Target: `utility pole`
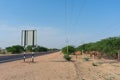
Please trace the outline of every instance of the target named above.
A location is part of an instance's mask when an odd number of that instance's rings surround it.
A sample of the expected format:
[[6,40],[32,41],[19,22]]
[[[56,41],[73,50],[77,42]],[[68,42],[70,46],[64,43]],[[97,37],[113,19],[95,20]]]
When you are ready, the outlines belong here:
[[69,51],[69,50],[68,46],[69,42],[68,38],[66,41],[67,49],[67,55]]

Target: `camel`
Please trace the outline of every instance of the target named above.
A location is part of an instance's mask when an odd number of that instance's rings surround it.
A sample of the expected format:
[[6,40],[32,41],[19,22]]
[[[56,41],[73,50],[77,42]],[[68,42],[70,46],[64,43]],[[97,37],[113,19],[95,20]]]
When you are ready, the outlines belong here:
[[78,51],[74,53],[77,55],[82,55],[82,52]]
[[101,58],[101,53],[97,51],[91,51],[90,53],[90,57],[94,57],[92,56],[97,57]]

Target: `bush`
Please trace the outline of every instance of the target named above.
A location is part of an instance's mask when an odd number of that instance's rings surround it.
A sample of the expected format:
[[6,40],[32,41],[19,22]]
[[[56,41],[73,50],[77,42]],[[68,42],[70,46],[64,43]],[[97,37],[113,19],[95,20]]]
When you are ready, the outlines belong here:
[[48,48],[39,46],[38,45],[35,49],[36,52],[44,52],[48,51]]
[[6,48],[7,52],[11,52],[12,54],[16,53],[20,53],[24,51],[24,48],[23,47],[19,45],[15,45],[15,46],[8,47]]
[[67,46],[63,48],[62,47],[62,51],[64,54],[68,54],[69,55],[75,52],[76,50],[74,46]]
[[93,66],[99,66],[95,63],[92,63]]
[[61,50],[55,48],[52,48],[48,50],[52,52],[59,51]]
[[69,60],[70,62],[71,58],[69,55],[65,54],[64,57],[68,62]]
[[89,61],[89,58],[87,57],[84,58],[85,61]]
[[[29,45],[28,47],[27,45],[26,51],[30,52],[34,51],[32,52],[44,52],[48,51],[48,48],[39,46],[34,46],[34,47]],[[32,50],[32,48],[33,48],[33,49]]]
[[26,51],[28,52],[32,52],[33,50],[32,49],[32,45],[31,47],[30,45],[26,47]]
[[77,50],[82,51],[80,50],[89,51],[97,51],[103,53],[104,53],[108,56],[114,57],[115,54],[118,53],[119,49],[120,51],[120,36],[116,37],[112,37],[104,39],[101,40],[93,43],[89,43],[83,44],[77,47]]

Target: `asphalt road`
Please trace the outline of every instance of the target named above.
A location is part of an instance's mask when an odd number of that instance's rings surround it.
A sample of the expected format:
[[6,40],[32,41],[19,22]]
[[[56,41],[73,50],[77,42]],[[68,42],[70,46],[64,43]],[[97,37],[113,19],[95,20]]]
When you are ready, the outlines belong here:
[[[4,56],[0,56],[0,63],[11,62],[11,61],[22,60],[24,56],[24,54],[15,54],[17,55],[12,55]],[[34,57],[41,56],[46,54],[50,54],[54,52],[38,52],[40,53],[36,52],[38,53],[34,53]],[[26,58],[31,58],[32,56],[32,54],[25,54]]]

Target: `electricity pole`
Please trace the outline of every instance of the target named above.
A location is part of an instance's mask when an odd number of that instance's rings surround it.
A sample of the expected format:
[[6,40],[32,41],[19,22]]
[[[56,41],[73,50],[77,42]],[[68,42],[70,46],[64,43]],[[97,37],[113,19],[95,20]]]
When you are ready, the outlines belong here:
[[69,42],[68,38],[66,41],[67,51],[67,55],[69,51],[69,50],[68,46]]

